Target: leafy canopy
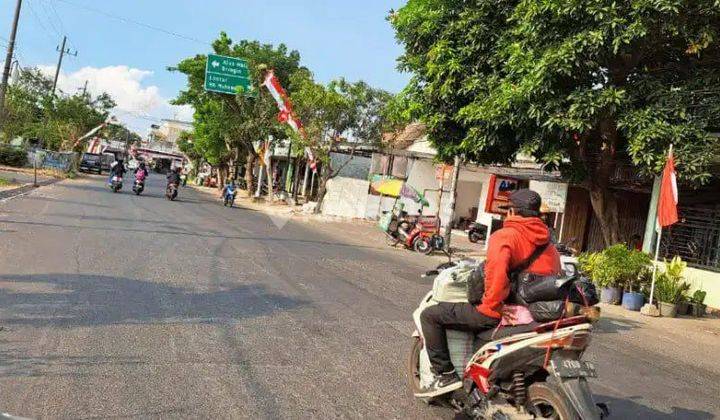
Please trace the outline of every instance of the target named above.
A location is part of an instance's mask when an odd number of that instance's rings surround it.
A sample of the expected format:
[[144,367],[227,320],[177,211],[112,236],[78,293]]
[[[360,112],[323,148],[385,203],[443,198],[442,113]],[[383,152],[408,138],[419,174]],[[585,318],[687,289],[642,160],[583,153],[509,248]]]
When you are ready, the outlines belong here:
[[714,0],[411,0],[397,12],[391,12],[389,19],[406,51],[400,59],[400,68],[414,75],[402,98],[406,106],[395,116],[419,117],[428,124],[430,137],[445,159],[459,152],[481,163],[510,162],[519,151],[528,151],[542,161],[559,167],[578,180],[606,182],[616,157],[626,155],[645,172],[658,173],[669,145],[674,144],[681,177],[702,182],[709,178],[708,165],[719,155],[718,141],[707,133],[720,127],[720,3]]

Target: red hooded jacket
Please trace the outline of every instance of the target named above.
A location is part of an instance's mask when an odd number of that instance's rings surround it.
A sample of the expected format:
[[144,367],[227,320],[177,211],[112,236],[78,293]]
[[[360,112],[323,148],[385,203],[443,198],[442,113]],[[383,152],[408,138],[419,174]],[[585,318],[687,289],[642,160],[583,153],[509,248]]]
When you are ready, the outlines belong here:
[[[501,318],[502,305],[510,293],[510,280],[508,276],[509,272],[532,254],[538,245],[542,245],[550,241],[550,231],[540,218],[531,217],[508,216],[504,222],[503,228],[490,235],[488,250],[485,265],[485,290],[481,304],[477,306],[477,310],[484,315],[495,318]],[[526,271],[542,275],[552,275],[561,273],[560,258],[555,247],[551,244],[545,250]]]

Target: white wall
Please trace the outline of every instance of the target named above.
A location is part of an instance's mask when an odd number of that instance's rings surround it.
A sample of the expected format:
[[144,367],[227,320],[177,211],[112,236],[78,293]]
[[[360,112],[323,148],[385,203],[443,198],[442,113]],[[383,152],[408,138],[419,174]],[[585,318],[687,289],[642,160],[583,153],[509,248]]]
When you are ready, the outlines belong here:
[[327,193],[323,200],[322,213],[328,215],[359,218],[365,218],[368,199],[369,181],[338,176],[328,181],[327,186]]

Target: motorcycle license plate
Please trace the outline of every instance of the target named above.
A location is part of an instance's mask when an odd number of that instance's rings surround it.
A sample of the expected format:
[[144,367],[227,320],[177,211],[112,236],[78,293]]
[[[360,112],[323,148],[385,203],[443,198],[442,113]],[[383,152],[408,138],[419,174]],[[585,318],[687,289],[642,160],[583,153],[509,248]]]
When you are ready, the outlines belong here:
[[586,361],[572,360],[561,360],[557,361],[553,360],[551,364],[556,375],[560,377],[567,378],[590,377],[597,377],[597,376],[594,364]]

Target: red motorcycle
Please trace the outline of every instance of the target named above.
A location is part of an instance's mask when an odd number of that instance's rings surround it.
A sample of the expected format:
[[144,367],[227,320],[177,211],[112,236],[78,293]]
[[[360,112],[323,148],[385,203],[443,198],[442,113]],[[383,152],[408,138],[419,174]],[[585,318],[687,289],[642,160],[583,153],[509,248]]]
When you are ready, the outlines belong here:
[[391,222],[389,228],[386,232],[389,238],[388,243],[392,246],[402,243],[407,249],[413,249],[418,252],[427,255],[436,250],[444,250],[444,238],[439,234],[440,226],[440,219],[436,216],[408,216],[406,212],[401,212],[399,217]]

